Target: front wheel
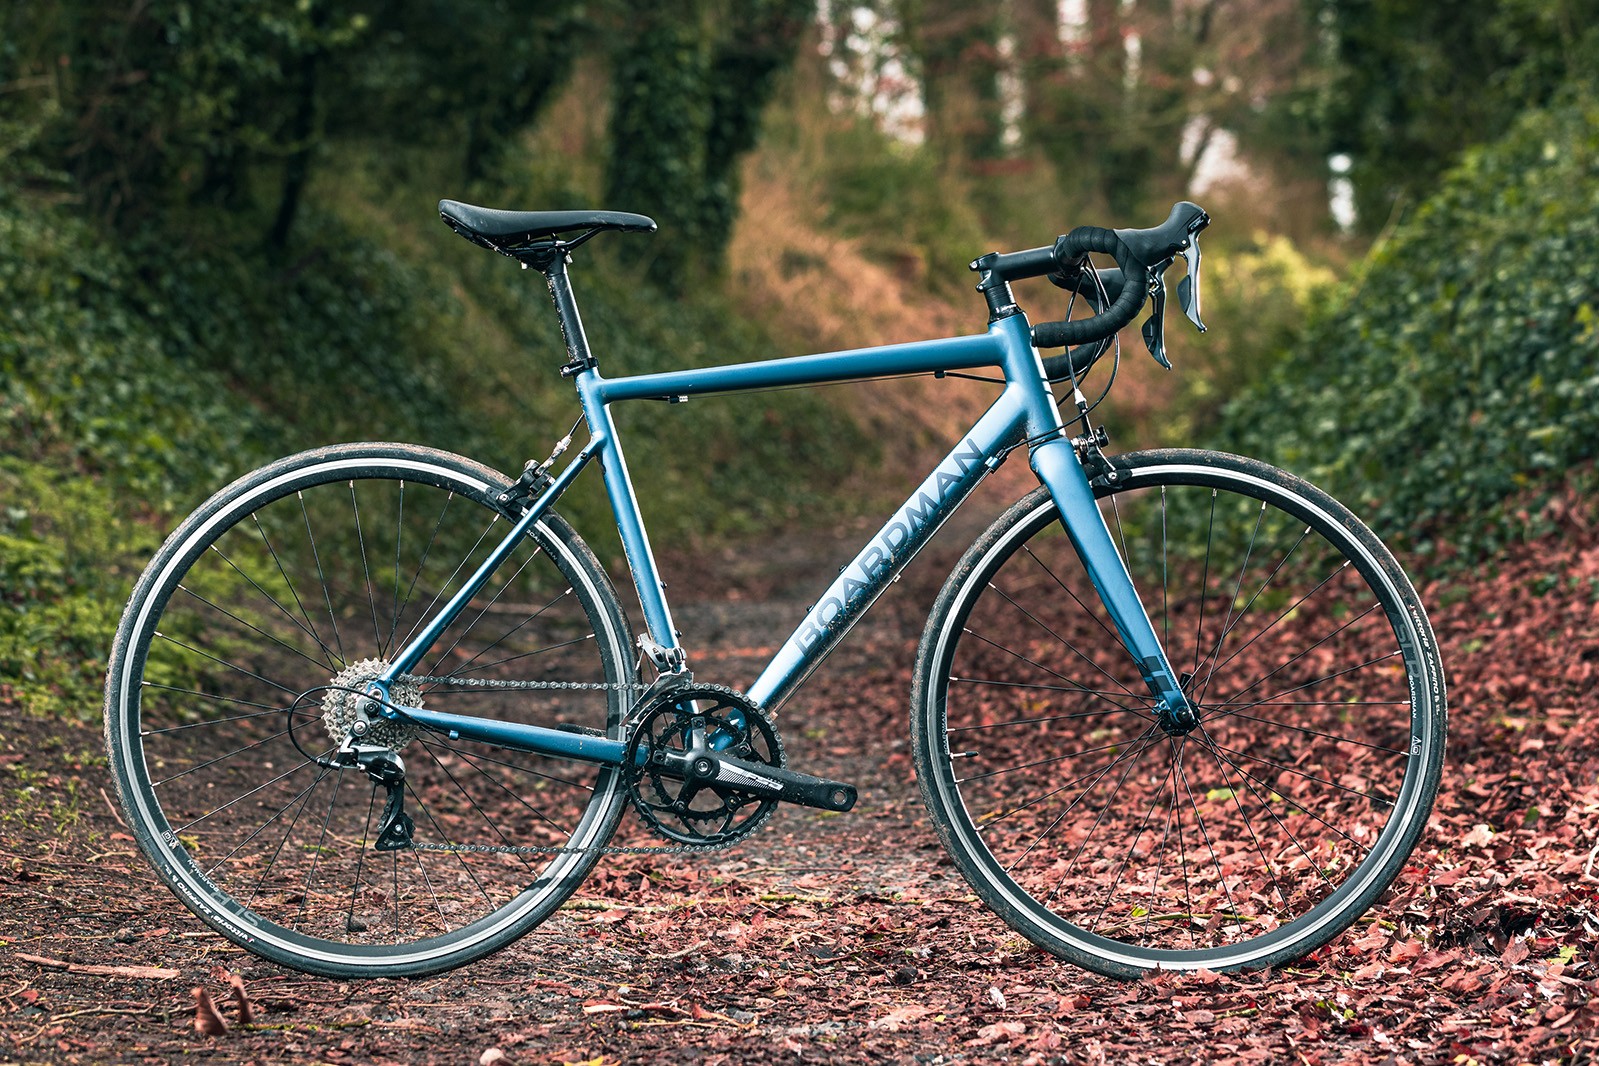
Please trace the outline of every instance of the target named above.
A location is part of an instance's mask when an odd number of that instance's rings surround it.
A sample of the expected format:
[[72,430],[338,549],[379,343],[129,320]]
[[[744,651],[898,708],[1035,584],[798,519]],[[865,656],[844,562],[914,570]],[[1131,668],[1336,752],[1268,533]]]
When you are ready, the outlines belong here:
[[[594,864],[626,805],[626,789],[616,771],[497,748],[399,722],[377,722],[362,739],[403,759],[403,805],[415,825],[409,846],[383,837],[389,791],[359,767],[336,765],[331,758],[356,727],[353,695],[380,673],[478,568],[513,524],[497,500],[507,479],[459,456],[403,445],[367,443],[304,452],[247,475],[206,502],[170,536],[135,588],[119,629],[107,683],[106,726],[110,766],[131,828],[160,875],[199,916],[240,945],[287,966],[329,976],[419,975],[458,966],[510,942],[556,910]],[[572,529],[552,513],[540,519],[392,693],[404,704],[620,738],[634,676],[628,627],[603,570]]]
[[1445,685],[1433,634],[1411,585],[1383,544],[1342,505],[1296,477],[1251,460],[1213,452],[1170,449],[1115,458],[1115,476],[1094,482],[1100,509],[1199,721],[1185,724],[1161,715],[1089,582],[1047,493],[1039,489],[1006,512],[968,551],[942,590],[922,639],[913,693],[912,730],[921,788],[943,842],[975,891],[1012,927],[1046,950],[1103,974],[1131,977],[1147,970],[1253,969],[1292,961],[1330,940],[1365,912],[1396,876],[1421,834],[1439,785],[1445,734]]

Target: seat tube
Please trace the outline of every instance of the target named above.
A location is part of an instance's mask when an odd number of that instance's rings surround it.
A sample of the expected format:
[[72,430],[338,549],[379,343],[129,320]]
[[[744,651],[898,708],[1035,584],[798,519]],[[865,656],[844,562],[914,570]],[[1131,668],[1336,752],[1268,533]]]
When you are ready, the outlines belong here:
[[655,643],[668,650],[678,647],[677,635],[629,473],[607,404],[598,396],[596,390],[602,380],[597,370],[589,369],[577,375],[577,386],[586,420],[593,438],[601,441],[599,456],[603,478],[650,637]]
[[1171,712],[1187,711],[1188,703],[1094,497],[1092,487],[1068,437],[1053,396],[1045,383],[1041,360],[1032,344],[1025,316],[1018,314],[1005,321],[1008,344],[1007,377],[1025,390],[1029,437],[1040,442],[1031,449],[1030,465],[1055,502],[1064,527],[1082,563],[1148,689],[1163,708]]

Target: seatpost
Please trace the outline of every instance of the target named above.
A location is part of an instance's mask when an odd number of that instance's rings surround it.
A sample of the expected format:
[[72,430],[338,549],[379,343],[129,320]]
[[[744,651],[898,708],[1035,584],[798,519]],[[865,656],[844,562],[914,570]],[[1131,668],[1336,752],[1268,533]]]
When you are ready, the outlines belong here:
[[569,361],[561,369],[562,376],[573,376],[596,366],[586,337],[567,273],[567,266],[570,261],[566,245],[558,242],[538,256],[525,259],[545,275],[551,297],[555,306]]

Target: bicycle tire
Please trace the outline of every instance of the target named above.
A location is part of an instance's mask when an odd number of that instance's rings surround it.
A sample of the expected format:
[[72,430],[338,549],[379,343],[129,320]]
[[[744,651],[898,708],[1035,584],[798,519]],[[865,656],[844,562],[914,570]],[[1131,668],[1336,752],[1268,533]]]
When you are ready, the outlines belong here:
[[[132,833],[167,885],[205,922],[240,946],[287,967],[332,977],[418,976],[457,967],[505,946],[553,913],[592,869],[627,803],[619,772],[499,749],[408,727],[377,741],[395,746],[407,766],[404,793],[418,843],[585,849],[543,854],[375,848],[386,793],[359,768],[336,770],[318,764],[349,730],[337,695],[372,675],[499,542],[512,517],[496,499],[510,479],[460,456],[401,444],[356,444],[304,451],[244,476],[205,502],[169,536],[138,582],[119,626],[108,674],[105,713],[110,768]],[[426,707],[594,731],[618,739],[634,675],[631,632],[614,590],[591,550],[552,512],[539,520],[423,660],[412,692]],[[575,682],[580,688],[510,689],[495,681]]]
[[1197,727],[1167,729],[1079,563],[1050,497],[1040,488],[1007,511],[970,547],[941,590],[921,641],[912,698],[913,743],[921,791],[943,843],[974,891],[1013,928],[1044,950],[1102,974],[1129,978],[1153,970],[1239,970],[1286,964],[1329,942],[1367,910],[1398,875],[1425,826],[1441,777],[1446,717],[1444,675],[1432,631],[1413,588],[1387,548],[1343,505],[1297,477],[1246,458],[1194,449],[1121,455],[1093,485],[1100,508],[1184,687],[1200,708]]

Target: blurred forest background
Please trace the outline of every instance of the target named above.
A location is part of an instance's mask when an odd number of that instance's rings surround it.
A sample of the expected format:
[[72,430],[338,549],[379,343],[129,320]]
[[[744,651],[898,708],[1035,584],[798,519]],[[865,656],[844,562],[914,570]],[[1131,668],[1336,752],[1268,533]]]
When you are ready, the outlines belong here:
[[[1176,374],[1160,373],[1129,332],[1122,377],[1107,410],[1119,447],[1195,442],[1255,453],[1324,483],[1429,565],[1474,558],[1541,528],[1545,503],[1573,479],[1590,486],[1599,432],[1599,0],[875,0],[665,0],[411,0],[28,0],[0,9],[0,706],[94,715],[105,656],[126,591],[166,528],[228,479],[288,450],[340,440],[401,438],[459,451],[512,471],[567,430],[575,413],[545,292],[506,260],[463,243],[435,220],[440,196],[513,209],[600,207],[649,213],[662,225],[654,237],[610,235],[586,247],[572,273],[593,344],[613,375],[978,331],[984,322],[964,264],[982,251],[1039,246],[1077,223],[1146,227],[1186,196],[1208,207],[1206,338],[1172,323]],[[911,465],[941,447],[954,404],[932,382],[899,391],[833,389],[623,411],[627,439],[657,540],[703,548],[784,523],[829,522],[884,505]],[[600,498],[578,492],[564,507],[607,554]],[[1036,321],[1059,311],[1050,288],[1020,291]]]

